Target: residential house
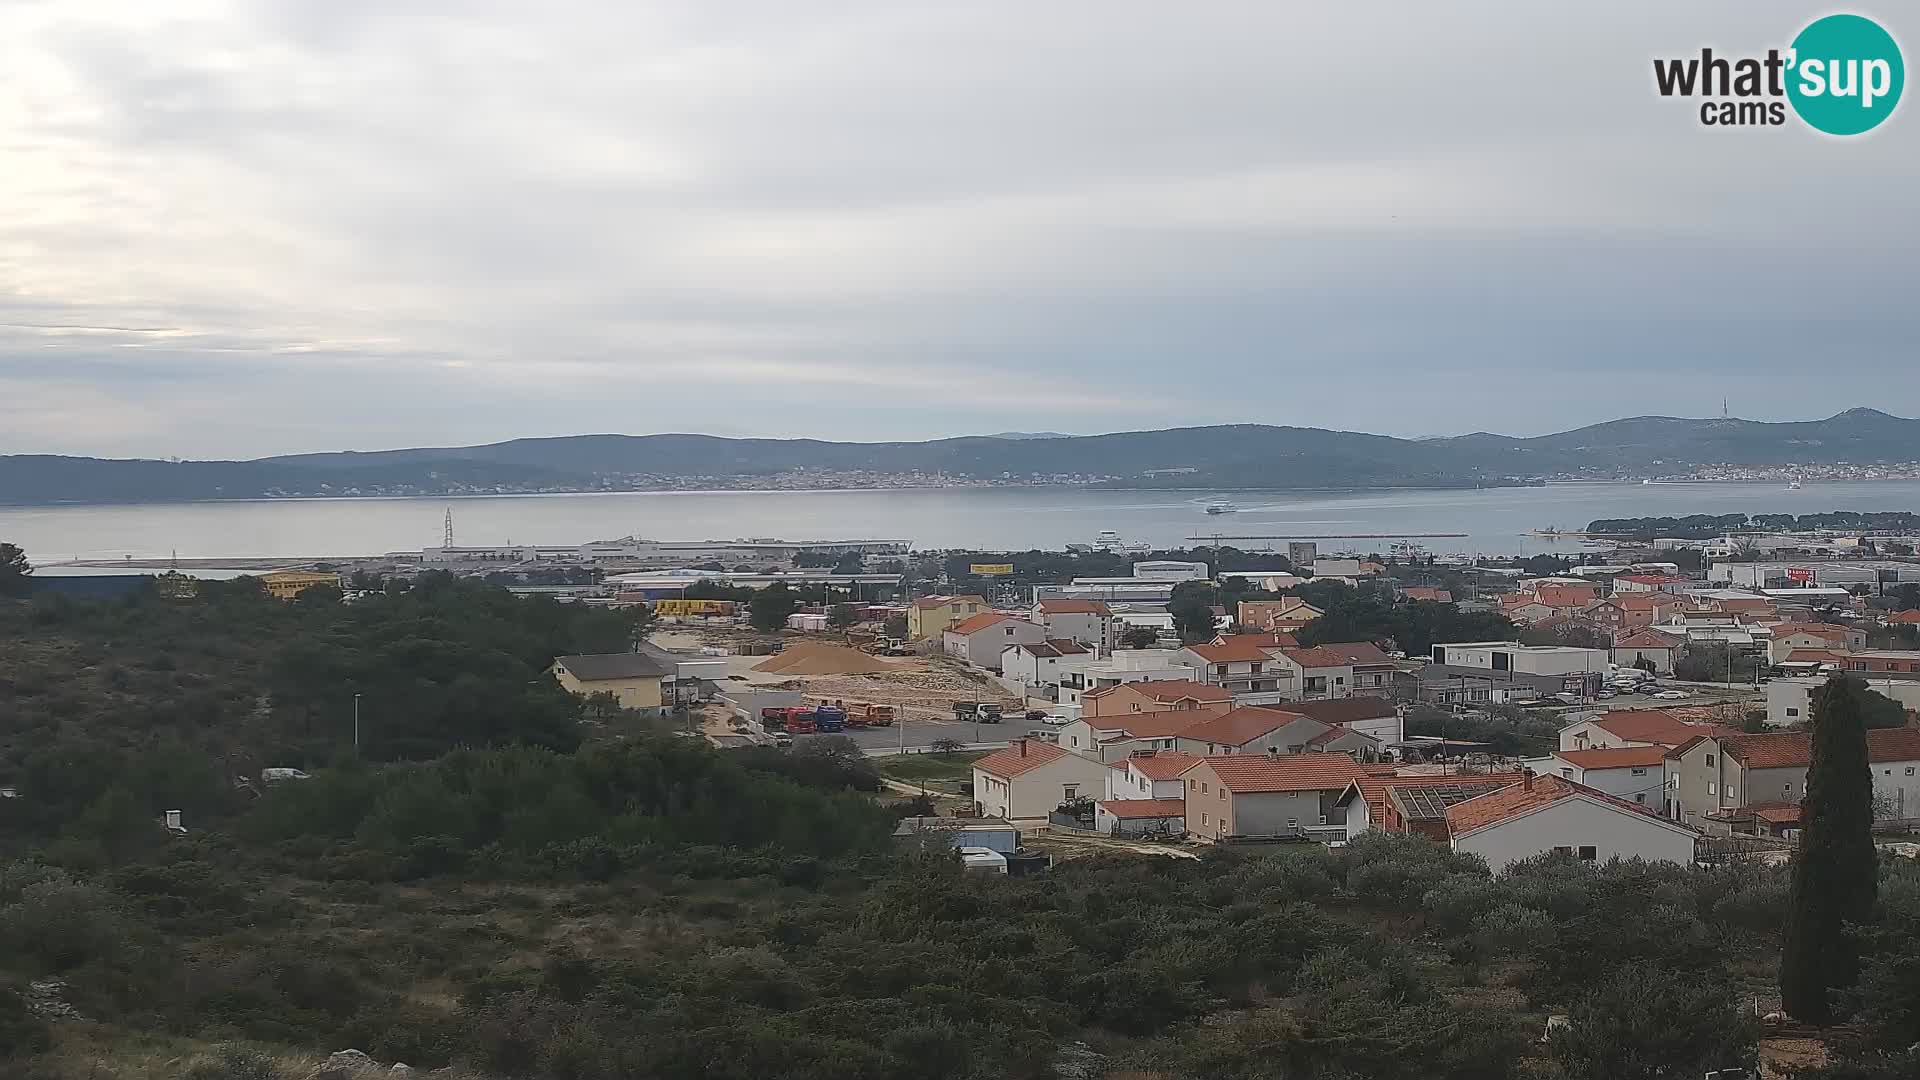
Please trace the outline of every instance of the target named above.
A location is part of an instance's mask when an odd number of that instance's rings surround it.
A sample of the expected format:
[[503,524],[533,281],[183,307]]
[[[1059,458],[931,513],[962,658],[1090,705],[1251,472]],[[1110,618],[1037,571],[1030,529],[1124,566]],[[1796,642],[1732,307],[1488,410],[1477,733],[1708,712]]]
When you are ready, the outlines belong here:
[[1611,711],[1583,717],[1564,726],[1559,733],[1559,750],[1574,750],[1657,746],[1672,749],[1700,735],[1722,733],[1728,730],[1717,726],[1691,724],[1664,710],[1628,710]]
[[1772,627],[1772,637],[1768,643],[1768,658],[1770,663],[1777,664],[1783,662],[1795,649],[1824,650],[1843,653],[1866,650],[1867,636],[1863,629],[1827,623],[1779,623]]
[[1140,750],[1110,762],[1105,797],[1109,800],[1183,798],[1185,789],[1182,774],[1200,760],[1200,755],[1170,750]]
[[1178,749],[1178,735],[1194,725],[1228,710],[1232,705],[1230,700],[1216,704],[1207,702],[1203,707],[1155,710],[1100,716],[1083,716],[1059,728],[1058,743],[1069,750],[1109,763],[1119,761],[1138,751],[1169,751]]
[[1221,715],[1209,717],[1182,730],[1177,734],[1176,749],[1202,757],[1241,754],[1299,754],[1309,750],[1312,740],[1334,729],[1323,723],[1295,713],[1262,707],[1241,707]]
[[932,639],[939,640],[949,626],[990,610],[988,603],[981,595],[967,594],[957,596],[941,595],[922,597],[914,600],[907,610],[909,639],[917,641]]
[[1908,610],[1889,613],[1885,618],[1885,623],[1890,626],[1920,625],[1920,610]]
[[1282,700],[1294,695],[1297,686],[1294,667],[1279,660],[1280,648],[1272,644],[1270,635],[1260,634],[1216,636],[1212,642],[1187,646],[1179,652],[1177,660],[1197,670],[1199,680],[1237,695],[1256,694],[1271,695],[1271,700]]
[[624,653],[594,654],[556,657],[549,670],[564,690],[581,697],[610,694],[621,707],[657,716],[665,710],[661,683],[673,674],[651,657],[635,652]]
[[[1702,824],[1713,814],[1760,804],[1796,803],[1806,796],[1806,775],[1811,762],[1811,735],[1803,730],[1754,734],[1734,733],[1703,735],[1668,752],[1666,812],[1677,820]],[[1885,823],[1912,823],[1920,818],[1920,728],[1906,727],[1867,730],[1868,760],[1873,779],[1876,820]]]
[[1622,668],[1639,668],[1644,660],[1656,674],[1671,675],[1674,661],[1684,650],[1686,640],[1649,628],[1623,632],[1615,637],[1611,652],[1612,662]]
[[1104,800],[1096,805],[1095,832],[1120,837],[1177,837],[1185,835],[1185,800],[1181,798]]
[[1352,671],[1347,684],[1349,693],[1365,693],[1384,694],[1391,687],[1397,667],[1390,657],[1371,642],[1341,642],[1324,644],[1317,647],[1322,652],[1339,656]]
[[1516,625],[1529,626],[1552,619],[1560,614],[1562,610],[1549,605],[1529,594],[1515,593],[1502,596],[1499,600],[1500,613]]
[[1584,750],[1560,750],[1548,758],[1540,771],[1552,773],[1637,804],[1664,812],[1665,762],[1669,748],[1657,745]]
[[1511,772],[1444,776],[1422,775],[1374,775],[1357,777],[1335,800],[1335,820],[1345,823],[1347,840],[1372,829],[1391,834],[1417,834],[1442,843],[1448,840],[1445,811],[1450,805],[1506,786],[1523,778],[1521,772]]
[[1094,649],[1104,651],[1111,650],[1115,643],[1112,613],[1107,604],[1099,600],[1043,599],[1033,605],[1031,621],[1044,626],[1049,640],[1071,640]]
[[1289,633],[1323,615],[1322,610],[1297,597],[1284,597],[1277,600],[1242,600],[1237,605],[1235,621],[1247,629],[1274,630],[1277,624],[1284,624]]
[[[1356,647],[1349,644],[1336,647],[1328,645],[1276,650],[1276,659],[1285,663],[1293,675],[1289,700],[1307,700],[1350,696],[1353,690],[1355,665],[1348,650]],[[1376,648],[1371,653],[1384,659]],[[1362,661],[1371,668],[1371,661]]]
[[1401,594],[1403,598],[1409,601],[1443,603],[1453,603],[1451,591],[1434,587],[1418,586],[1410,586],[1402,589]]
[[1597,586],[1588,582],[1556,581],[1541,580],[1532,583],[1531,595],[1540,603],[1560,611],[1579,611],[1599,599]]
[[[1774,677],[1767,682],[1767,724],[1773,728],[1805,725],[1811,718],[1812,696],[1829,681],[1819,676],[1802,677]],[[1879,678],[1859,678],[1872,690],[1899,703],[1910,715],[1920,710],[1920,681],[1906,676],[1888,676]],[[1817,656],[1801,650],[1793,655],[1797,658]]]
[[1365,770],[1344,753],[1306,753],[1294,755],[1247,754],[1205,758],[1185,772],[1188,835],[1216,841],[1229,838],[1317,835],[1335,838],[1345,833],[1343,822],[1327,832],[1336,798]]
[[1613,582],[1613,589],[1616,595],[1623,593],[1647,593],[1662,592],[1679,595],[1701,584],[1699,581],[1684,576],[1669,574],[1637,574],[1616,577]]
[[951,625],[943,634],[943,651],[949,656],[979,668],[998,672],[1006,647],[1018,644],[1038,644],[1046,639],[1046,631],[1041,625],[987,611]]
[[1341,727],[1360,732],[1383,744],[1402,742],[1405,736],[1403,719],[1394,703],[1383,696],[1356,694],[1351,697],[1289,702],[1283,707],[1285,711],[1306,716],[1333,727]]
[[1902,650],[1864,650],[1854,652],[1848,655],[1844,666],[1846,671],[1875,674],[1904,673],[1920,673],[1920,651]]
[[973,762],[973,793],[983,815],[1011,820],[1044,818],[1063,802],[1082,798],[1095,798],[1104,792],[1108,771],[1107,766],[1092,758],[1068,752],[1053,744],[1024,738]]
[[1058,686],[1071,675],[1080,673],[1093,659],[1096,653],[1076,641],[1067,639],[1051,639],[1036,643],[1021,643],[1008,646],[1002,652],[999,667],[1003,680],[1017,687],[1023,697],[1049,697]]
[[1178,661],[1184,650],[1172,649],[1117,649],[1105,658],[1089,663],[1076,676],[1071,676],[1061,684],[1060,705],[1071,715],[1083,708],[1083,698],[1094,691],[1128,683],[1155,681],[1190,681],[1196,676],[1196,670]]
[[1481,855],[1496,874],[1519,861],[1553,851],[1583,860],[1604,862],[1615,858],[1693,864],[1698,832],[1643,807],[1562,777],[1525,775],[1520,782],[1450,805],[1446,810],[1447,828],[1454,851]]
[[1081,718],[1087,720],[1144,713],[1200,709],[1216,715],[1233,709],[1233,696],[1222,688],[1186,680],[1150,680],[1117,684],[1086,692],[1081,699]]
[[1385,742],[1361,731],[1340,727],[1330,727],[1325,731],[1309,739],[1305,749],[1309,752],[1346,752],[1359,761],[1370,763],[1383,761],[1387,755]]

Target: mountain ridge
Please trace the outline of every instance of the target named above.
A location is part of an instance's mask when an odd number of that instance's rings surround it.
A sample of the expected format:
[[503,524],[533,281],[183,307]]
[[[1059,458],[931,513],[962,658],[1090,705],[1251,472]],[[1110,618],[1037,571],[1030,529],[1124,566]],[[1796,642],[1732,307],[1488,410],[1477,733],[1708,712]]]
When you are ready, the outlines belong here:
[[1711,464],[1759,466],[1920,462],[1920,421],[1862,407],[1812,421],[1766,422],[1734,418],[1628,417],[1529,438],[1485,432],[1420,439],[1295,426],[1244,424],[1195,426],[1075,436],[1016,432],[919,441],[847,442],[813,439],[732,438],[694,433],[611,434],[534,437],[466,446],[327,452],[224,461],[170,461],[49,455],[0,455],[0,503],[172,501],[310,495],[466,494],[493,491],[643,490],[716,484],[734,486],[810,472],[861,487],[861,476],[926,477],[978,483],[1095,483],[1134,487],[1234,487],[1271,489],[1492,486],[1560,476],[1620,477]]

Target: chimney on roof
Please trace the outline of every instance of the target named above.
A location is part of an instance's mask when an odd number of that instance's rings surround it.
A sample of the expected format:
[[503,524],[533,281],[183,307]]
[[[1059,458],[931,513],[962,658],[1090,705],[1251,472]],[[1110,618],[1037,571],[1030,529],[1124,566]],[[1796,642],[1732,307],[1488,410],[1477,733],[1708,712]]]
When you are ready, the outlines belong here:
[[1027,756],[1027,739],[1023,737],[1018,742],[1020,756],[1024,758]]
[[1533,788],[1534,772],[1530,769],[1522,769],[1522,783],[1525,790],[1531,791]]

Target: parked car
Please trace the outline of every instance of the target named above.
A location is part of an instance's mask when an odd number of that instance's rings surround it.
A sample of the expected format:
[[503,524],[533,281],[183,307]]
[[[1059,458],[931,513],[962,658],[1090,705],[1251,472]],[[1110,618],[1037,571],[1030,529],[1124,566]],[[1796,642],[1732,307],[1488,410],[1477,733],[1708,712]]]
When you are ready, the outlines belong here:
[[1679,700],[1687,698],[1689,695],[1685,692],[1675,689],[1660,691],[1653,695],[1656,699],[1665,700]]
[[1046,714],[1042,719],[1042,723],[1051,727],[1063,727],[1071,722],[1069,717],[1059,714]]
[[1596,692],[1596,698],[1602,700],[1611,699],[1617,696],[1616,692],[1611,689],[1602,689]]

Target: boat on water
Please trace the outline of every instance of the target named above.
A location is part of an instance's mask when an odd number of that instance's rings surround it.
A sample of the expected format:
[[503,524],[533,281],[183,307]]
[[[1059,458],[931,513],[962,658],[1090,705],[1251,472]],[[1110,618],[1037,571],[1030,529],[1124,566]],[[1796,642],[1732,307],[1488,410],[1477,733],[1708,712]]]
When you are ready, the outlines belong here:
[[1122,554],[1147,554],[1153,549],[1150,544],[1125,541],[1115,530],[1101,530],[1096,534],[1092,546],[1093,550]]
[[1220,515],[1238,513],[1238,507],[1230,501],[1218,501],[1207,505],[1204,512],[1210,515]]
[[1787,486],[1787,490],[1798,490],[1802,489],[1802,483],[1799,479],[1790,480]]

